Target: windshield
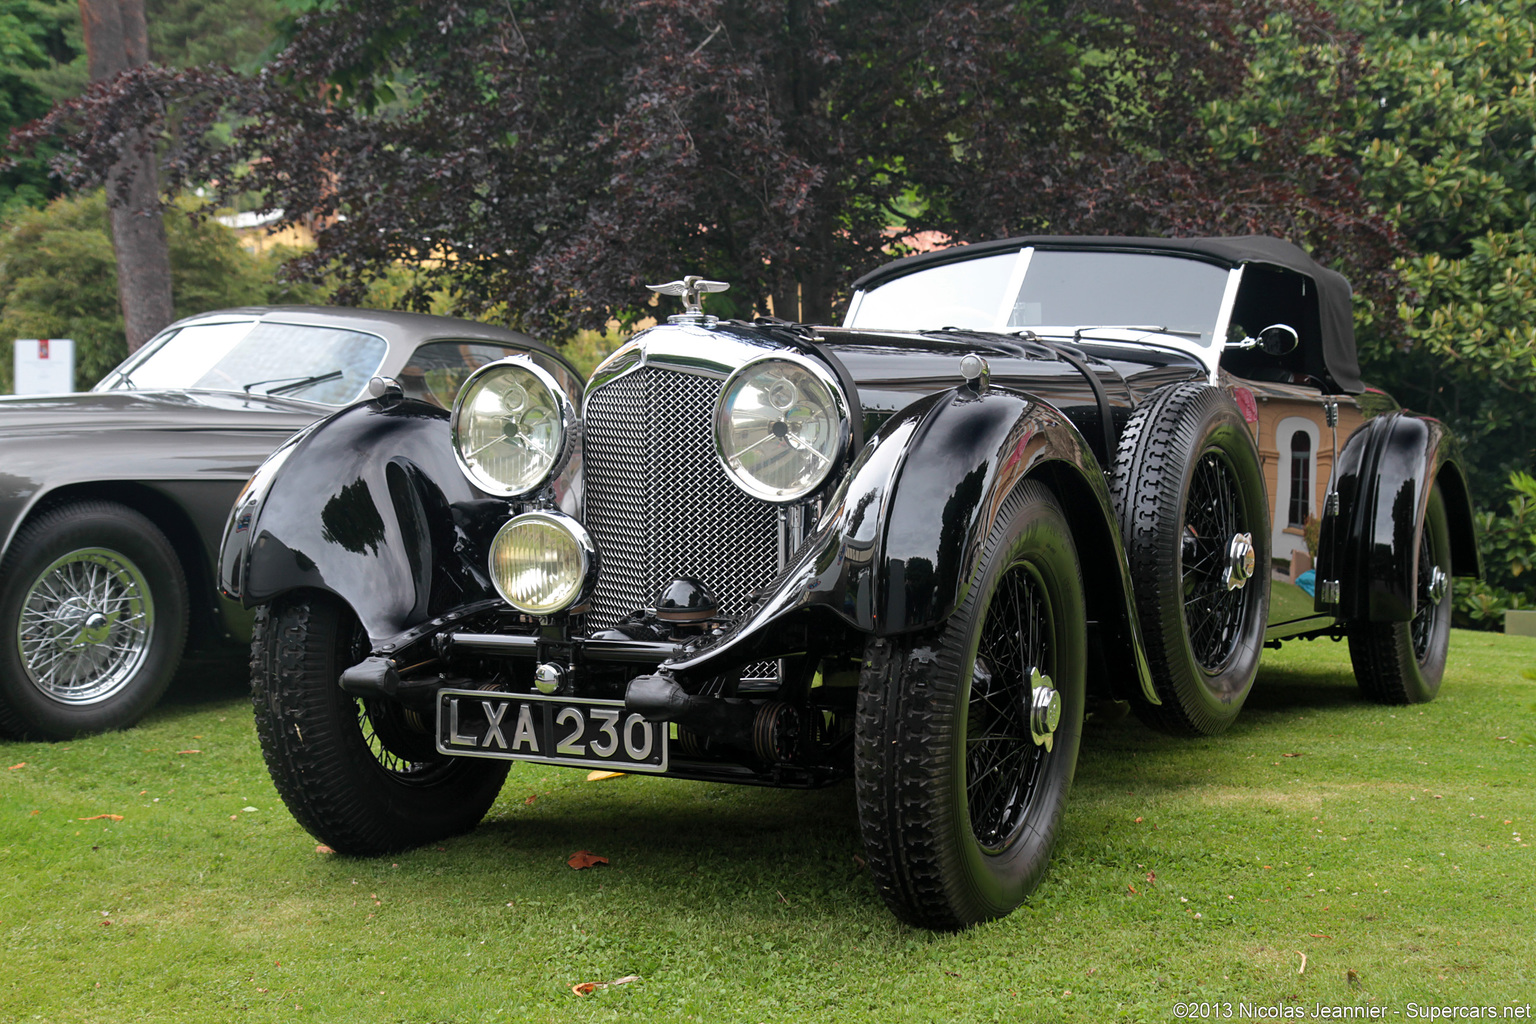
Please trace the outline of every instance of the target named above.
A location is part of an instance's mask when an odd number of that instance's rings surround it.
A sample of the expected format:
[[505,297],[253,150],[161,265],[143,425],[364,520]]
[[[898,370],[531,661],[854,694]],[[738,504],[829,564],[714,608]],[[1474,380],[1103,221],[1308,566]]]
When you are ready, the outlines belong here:
[[999,331],[1051,328],[1070,330],[1088,327],[1145,327],[1181,333],[1209,346],[1213,337],[1228,278],[1226,269],[1197,260],[1139,252],[1028,250],[942,264],[891,280],[862,295],[847,323],[850,327],[918,330],[951,327]]
[[387,346],[383,339],[370,334],[333,328],[246,320],[184,327],[161,340],[144,359],[123,368],[107,386],[111,390],[130,389],[150,390],[183,389],[242,391],[258,394],[277,394],[328,405],[345,405],[357,399],[382,362]]

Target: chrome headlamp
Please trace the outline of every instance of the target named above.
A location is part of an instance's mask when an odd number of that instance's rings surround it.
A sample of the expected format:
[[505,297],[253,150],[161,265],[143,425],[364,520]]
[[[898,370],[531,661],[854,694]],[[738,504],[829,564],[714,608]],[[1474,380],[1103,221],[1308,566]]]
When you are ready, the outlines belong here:
[[789,503],[801,500],[818,489],[837,466],[847,448],[850,429],[847,401],[834,377],[816,361],[785,354],[778,354],[743,365],[727,379],[715,407],[715,437],[717,454],[727,474],[744,492],[771,503]]
[[512,357],[479,367],[465,382],[454,403],[450,421],[453,449],[463,472],[482,490],[503,497],[521,497],[533,492],[560,472],[568,458],[575,429],[575,408],[551,374],[525,357]]
[[551,615],[573,606],[585,597],[596,575],[597,561],[596,547],[586,530],[574,519],[562,513],[537,510],[514,517],[499,530],[490,545],[489,568],[492,581],[499,594],[517,610],[533,615]]

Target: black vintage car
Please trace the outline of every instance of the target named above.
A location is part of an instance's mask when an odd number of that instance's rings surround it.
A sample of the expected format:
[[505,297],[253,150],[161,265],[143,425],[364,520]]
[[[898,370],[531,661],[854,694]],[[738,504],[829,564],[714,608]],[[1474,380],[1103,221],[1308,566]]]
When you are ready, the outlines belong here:
[[363,396],[371,376],[389,373],[417,400],[448,405],[470,371],[515,352],[534,358],[577,394],[578,375],[560,358],[519,333],[460,320],[362,310],[271,307],[222,310],[184,319],[168,327],[87,393],[0,398],[0,737],[54,739],[132,724],[156,702],[173,676],[187,638],[195,651],[249,640],[250,614],[219,597],[214,582],[218,541],[231,504],[255,468],[292,433]]
[[290,440],[256,475],[231,513],[221,559],[222,588],[257,610],[252,676],[259,738],[278,790],[302,826],[339,851],[367,856],[471,829],[494,801],[511,759],[780,787],[814,787],[852,776],[869,865],[894,912],[922,926],[953,929],[1010,912],[1043,876],[1057,834],[1091,702],[1127,702],[1149,724],[1175,733],[1216,734],[1239,714],[1267,641],[1346,635],[1364,696],[1395,703],[1431,700],[1445,668],[1451,577],[1479,569],[1466,486],[1446,430],[1360,384],[1346,282],[1288,243],[1264,237],[1183,240],[1037,237],[959,247],[899,260],[859,280],[843,327],[716,320],[699,309],[699,293],[724,286],[691,277],[668,287],[688,308],[622,346],[587,382],[579,413],[544,367],[517,356],[474,372],[449,412],[401,396],[392,384]]

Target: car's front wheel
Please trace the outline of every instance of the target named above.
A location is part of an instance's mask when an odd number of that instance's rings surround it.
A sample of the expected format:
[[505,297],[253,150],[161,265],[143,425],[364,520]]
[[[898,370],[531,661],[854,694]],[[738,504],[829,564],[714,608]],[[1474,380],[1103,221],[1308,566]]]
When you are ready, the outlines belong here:
[[80,501],[43,511],[19,530],[0,569],[0,733],[16,738],[63,740],[81,734],[128,727],[138,721],[164,693],[180,660],[187,629],[187,589],[175,550],[151,521],[130,507],[106,501]]
[[436,752],[429,718],[389,701],[359,699],[339,688],[340,672],[368,655],[367,639],[350,609],[332,595],[310,592],[287,596],[258,611],[252,641],[252,693],[258,737],[271,776],[282,799],[301,826],[340,854],[374,855],[415,847],[472,829],[495,801],[509,768],[504,761],[444,757]]
[[953,930],[1009,913],[1033,890],[1046,870],[1077,761],[1085,704],[1086,618],[1080,567],[1065,515],[1048,489],[1026,481],[1008,497],[983,548],[981,564],[960,606],[936,633],[870,641],[859,687],[855,742],[855,778],[860,826],[873,874],[884,898],[899,917],[918,926]]
[[1452,597],[1449,575],[1450,542],[1448,520],[1443,498],[1438,483],[1432,490],[1423,525],[1419,531],[1416,614],[1410,622],[1358,622],[1350,624],[1349,649],[1358,684],[1364,696],[1381,703],[1400,704],[1429,702],[1438,694],[1447,661]]

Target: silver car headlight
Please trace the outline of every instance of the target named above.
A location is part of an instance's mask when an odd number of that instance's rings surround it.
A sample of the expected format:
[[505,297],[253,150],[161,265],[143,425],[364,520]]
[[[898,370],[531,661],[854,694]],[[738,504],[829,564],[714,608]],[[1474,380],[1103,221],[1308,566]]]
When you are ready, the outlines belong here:
[[567,461],[575,424],[575,411],[569,399],[549,373],[525,357],[513,357],[482,366],[466,380],[454,403],[450,420],[453,448],[462,470],[482,490],[504,497],[520,497],[535,491],[559,472]]
[[517,610],[533,615],[550,615],[569,608],[585,596],[596,573],[596,548],[586,530],[574,519],[561,513],[538,511],[516,516],[503,525],[492,541],[489,554],[489,570],[494,585],[500,595]]
[[715,435],[717,454],[728,475],[745,492],[768,502],[785,503],[797,501],[816,491],[832,473],[846,450],[850,430],[846,399],[834,378],[818,362],[786,355],[776,355],[743,365],[727,379],[715,408]]

